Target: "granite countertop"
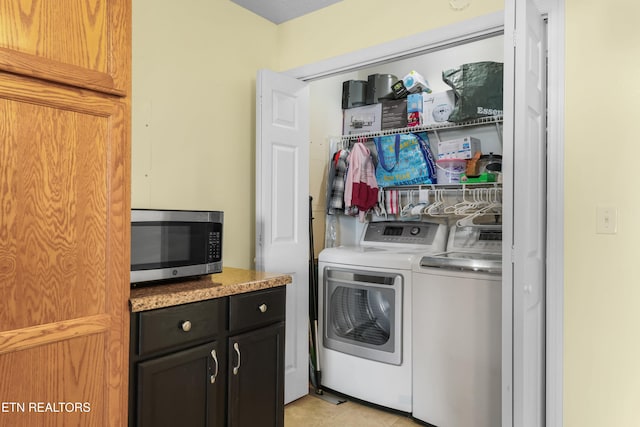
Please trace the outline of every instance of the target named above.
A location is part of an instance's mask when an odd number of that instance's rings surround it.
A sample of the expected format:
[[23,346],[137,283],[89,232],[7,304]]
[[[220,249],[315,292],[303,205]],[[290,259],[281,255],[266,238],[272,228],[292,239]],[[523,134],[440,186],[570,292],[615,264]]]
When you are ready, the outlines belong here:
[[142,287],[131,289],[130,298],[130,307],[132,312],[137,312],[183,304],[275,287],[286,285],[292,283],[292,277],[287,274],[269,273],[228,267],[224,267],[223,272],[181,282]]

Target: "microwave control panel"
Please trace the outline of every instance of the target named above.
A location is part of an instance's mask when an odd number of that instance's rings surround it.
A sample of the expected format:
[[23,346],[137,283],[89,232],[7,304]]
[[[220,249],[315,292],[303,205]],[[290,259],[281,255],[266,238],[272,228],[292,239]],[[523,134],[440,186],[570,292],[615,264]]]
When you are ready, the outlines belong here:
[[210,263],[217,262],[221,260],[222,250],[222,231],[214,229],[209,232],[208,241],[208,262]]

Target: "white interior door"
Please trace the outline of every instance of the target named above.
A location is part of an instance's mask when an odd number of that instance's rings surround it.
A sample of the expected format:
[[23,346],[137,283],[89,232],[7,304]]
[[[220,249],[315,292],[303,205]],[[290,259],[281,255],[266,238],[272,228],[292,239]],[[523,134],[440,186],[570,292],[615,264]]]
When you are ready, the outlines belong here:
[[[517,0],[507,3],[505,30],[505,113],[513,120],[505,120],[505,150],[513,161],[506,163],[505,192],[513,200],[505,205],[510,211],[505,212],[505,259],[503,274],[503,407],[511,407],[512,413],[503,418],[503,426],[541,427],[545,425],[545,319],[546,191],[546,26],[541,13],[533,0]],[[512,317],[508,306],[512,304]]]
[[308,393],[308,280],[309,237],[308,233],[309,159],[309,86],[300,80],[267,70],[260,70],[257,75],[256,96],[256,270],[287,273],[293,277],[293,281],[287,288],[285,359],[285,404]]

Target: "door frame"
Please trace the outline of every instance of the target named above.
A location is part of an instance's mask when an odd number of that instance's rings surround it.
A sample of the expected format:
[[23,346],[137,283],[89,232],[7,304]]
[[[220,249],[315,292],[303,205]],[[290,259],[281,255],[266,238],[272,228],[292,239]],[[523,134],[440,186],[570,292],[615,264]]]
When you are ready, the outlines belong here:
[[[564,0],[537,0],[547,19],[548,43],[547,152],[547,245],[546,278],[546,424],[550,427],[563,426],[563,387],[564,249],[564,96],[565,56],[564,44],[565,32],[565,17]],[[303,81],[310,81],[374,65],[441,49],[504,33],[505,12],[497,12],[473,19],[349,53],[282,72]],[[512,3],[516,0],[505,0]]]

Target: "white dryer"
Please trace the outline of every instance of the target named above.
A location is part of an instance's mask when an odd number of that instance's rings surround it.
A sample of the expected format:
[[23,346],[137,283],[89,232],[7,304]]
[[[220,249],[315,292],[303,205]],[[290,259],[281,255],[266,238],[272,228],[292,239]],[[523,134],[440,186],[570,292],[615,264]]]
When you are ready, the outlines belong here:
[[441,427],[495,427],[501,425],[501,274],[502,233],[500,226],[478,227],[454,227],[450,230],[447,252],[419,257],[414,265],[413,332],[413,418]]
[[443,224],[424,222],[373,222],[366,225],[358,246],[327,248],[319,254],[319,319],[318,326],[321,385],[327,389],[368,402],[407,413],[412,412],[412,354],[411,331],[412,265],[423,254],[445,251],[448,228]]

